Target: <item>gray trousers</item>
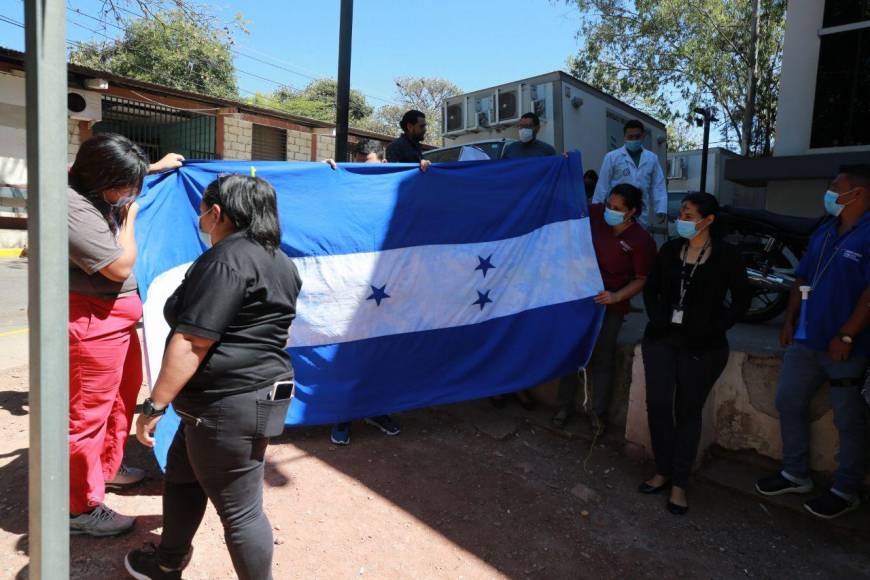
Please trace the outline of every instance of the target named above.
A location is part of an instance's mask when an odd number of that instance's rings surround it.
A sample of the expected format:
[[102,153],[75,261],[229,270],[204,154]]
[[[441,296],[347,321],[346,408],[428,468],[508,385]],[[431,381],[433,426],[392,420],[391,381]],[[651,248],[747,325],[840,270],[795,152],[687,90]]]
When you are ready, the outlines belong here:
[[[619,333],[624,320],[624,314],[608,309],[605,313],[601,329],[588,365],[589,379],[592,385],[592,410],[598,418],[606,422],[608,415],[611,397],[616,351]],[[558,396],[560,406],[572,411],[576,409],[577,394],[582,385],[578,383],[577,375],[568,375],[560,381]]]

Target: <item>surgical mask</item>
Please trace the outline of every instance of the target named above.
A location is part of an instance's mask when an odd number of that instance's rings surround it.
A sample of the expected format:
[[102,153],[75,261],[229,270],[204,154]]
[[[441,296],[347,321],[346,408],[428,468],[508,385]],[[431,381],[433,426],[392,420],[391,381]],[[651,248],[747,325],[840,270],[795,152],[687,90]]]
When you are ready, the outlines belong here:
[[842,195],[850,194],[854,189],[842,194],[829,190],[824,194],[824,206],[828,214],[838,217],[846,205],[850,203],[842,204],[837,203],[838,198]]
[[635,140],[633,141],[625,141],[625,146],[628,151],[633,152],[640,152],[643,148],[642,142],[639,140]]
[[676,229],[679,236],[688,240],[693,239],[699,232],[696,228],[697,223],[695,222],[684,220],[676,220]]
[[111,206],[115,208],[123,208],[135,199],[136,195],[127,195],[129,196],[124,196],[120,198],[114,202],[110,202],[104,198],[103,199]]
[[212,246],[211,238],[211,234],[216,226],[216,224],[214,224],[210,232],[205,232],[202,227],[202,223],[201,219],[211,211],[211,208],[208,210],[199,215],[198,231],[201,242],[208,248]]
[[617,226],[623,224],[625,221],[625,212],[621,212],[614,210],[605,207],[604,214],[604,219],[608,226]]
[[533,129],[529,128],[519,128],[519,140],[524,143],[527,143],[533,140],[534,136]]

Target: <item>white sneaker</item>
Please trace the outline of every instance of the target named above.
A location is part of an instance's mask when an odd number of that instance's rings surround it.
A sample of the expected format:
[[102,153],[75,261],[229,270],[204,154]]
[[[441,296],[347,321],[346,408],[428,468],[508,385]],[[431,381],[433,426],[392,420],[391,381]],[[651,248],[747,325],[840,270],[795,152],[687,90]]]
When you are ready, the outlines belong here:
[[146,473],[144,469],[125,466],[127,465],[122,464],[115,477],[110,481],[106,481],[106,489],[122,489],[130,487],[139,483],[145,479]]
[[114,536],[127,532],[134,527],[136,518],[119,514],[102,504],[92,511],[70,518],[70,534],[75,535],[87,535],[98,537]]

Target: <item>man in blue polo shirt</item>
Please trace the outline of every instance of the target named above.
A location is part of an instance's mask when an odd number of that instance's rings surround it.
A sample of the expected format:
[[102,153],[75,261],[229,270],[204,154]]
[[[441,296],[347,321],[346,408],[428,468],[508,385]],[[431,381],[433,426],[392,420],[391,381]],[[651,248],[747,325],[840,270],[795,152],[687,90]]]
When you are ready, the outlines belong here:
[[[831,383],[830,399],[839,436],[838,466],[832,488],[824,494],[803,504],[806,510],[819,517],[830,519],[856,509],[860,503],[858,495],[867,469],[867,410],[860,392],[870,354],[870,193],[870,165],[843,166],[824,198],[826,211],[833,217],[815,232],[796,272],[798,279],[793,289],[780,339],[783,346],[787,346],[776,396],[776,407],[780,415],[783,450],[783,470],[756,482],[756,490],[766,496],[790,493],[809,493],[814,486],[810,477],[809,454],[810,442],[808,411],[813,394],[827,381]],[[810,287],[805,312],[805,338],[796,332],[802,299],[800,286]]]

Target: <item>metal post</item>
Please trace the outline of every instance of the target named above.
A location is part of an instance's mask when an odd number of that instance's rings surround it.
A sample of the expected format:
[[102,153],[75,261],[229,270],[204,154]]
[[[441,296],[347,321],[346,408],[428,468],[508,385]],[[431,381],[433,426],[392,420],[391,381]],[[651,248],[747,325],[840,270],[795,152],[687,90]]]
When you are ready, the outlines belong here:
[[703,139],[700,182],[698,190],[702,193],[706,193],[707,173],[709,149],[709,145],[710,127],[711,123],[716,121],[712,107],[706,107],[704,108],[697,108],[693,111],[702,117],[696,120],[699,125],[703,125]]
[[709,109],[706,108],[704,118],[703,139],[702,158],[700,184],[700,192],[705,194],[706,190],[709,148],[710,118]]
[[35,579],[61,579],[69,576],[68,348],[68,297],[67,146],[65,4],[64,0],[27,0],[25,8],[26,38],[26,108],[28,187],[28,295],[29,303],[30,437],[29,460],[29,577]]
[[353,0],[341,0],[338,70],[336,104],[336,129],[335,160],[341,162],[348,161],[348,134],[349,112],[350,84],[351,52],[353,9]]

